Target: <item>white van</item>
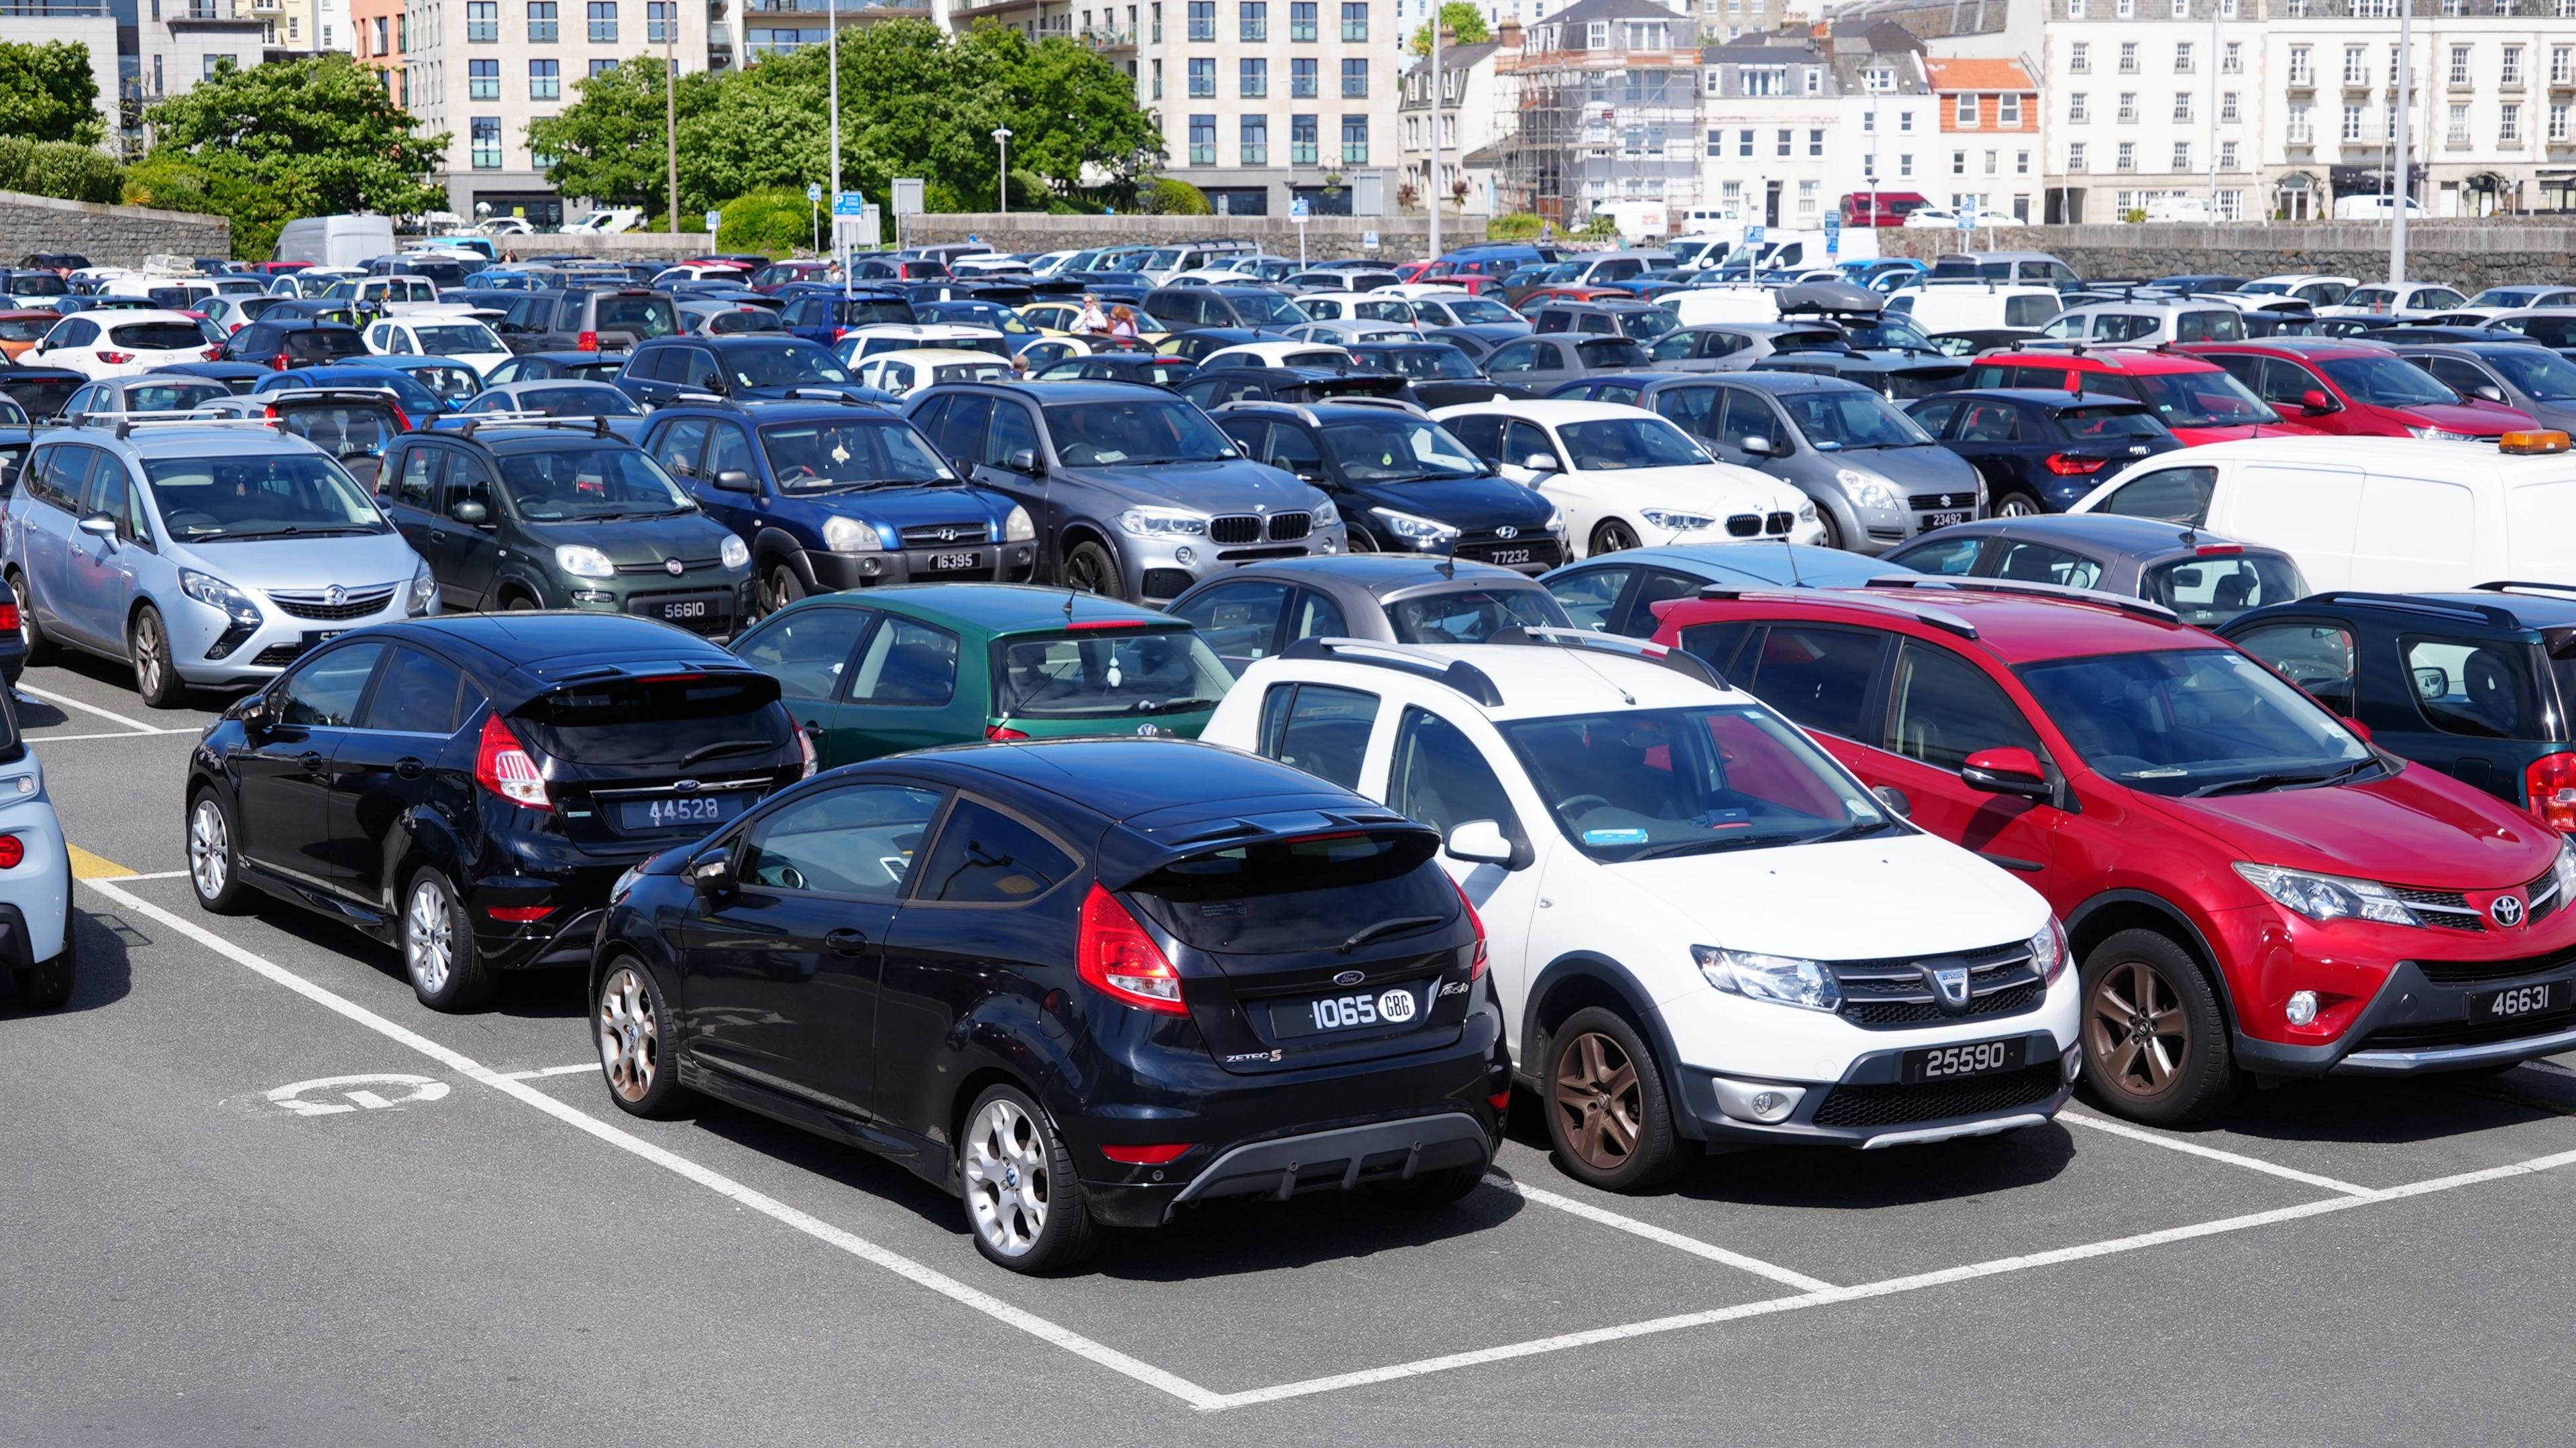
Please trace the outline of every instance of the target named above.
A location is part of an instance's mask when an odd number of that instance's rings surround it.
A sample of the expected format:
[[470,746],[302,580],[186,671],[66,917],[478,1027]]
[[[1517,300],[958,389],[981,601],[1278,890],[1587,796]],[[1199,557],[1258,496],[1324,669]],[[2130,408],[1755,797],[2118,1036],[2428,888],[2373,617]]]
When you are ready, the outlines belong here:
[[356,267],[377,256],[393,253],[396,249],[392,219],[381,215],[338,215],[291,220],[281,229],[273,258],[282,261],[303,261],[330,267]]
[[1902,288],[1888,297],[1887,311],[1907,316],[1927,334],[2006,329],[2037,329],[2047,324],[2062,311],[2061,293],[2051,287],[1984,280],[1959,279],[1919,283]]
[[2163,455],[2096,489],[2069,511],[2164,519],[2285,550],[2314,588],[2402,592],[2460,591],[2493,579],[2576,580],[2576,457],[2564,432],[2507,433],[2501,444],[2382,438],[2282,437],[2211,444]]

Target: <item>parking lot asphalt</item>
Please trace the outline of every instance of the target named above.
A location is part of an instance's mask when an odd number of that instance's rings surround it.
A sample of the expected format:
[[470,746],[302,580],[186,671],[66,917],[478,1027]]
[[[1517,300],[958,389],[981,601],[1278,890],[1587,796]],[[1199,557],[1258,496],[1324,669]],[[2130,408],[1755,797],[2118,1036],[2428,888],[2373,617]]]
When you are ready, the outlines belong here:
[[442,1017],[417,1005],[391,951],[282,904],[231,920],[200,913],[182,876],[179,781],[204,713],[144,709],[125,670],[79,661],[29,672],[20,708],[77,855],[83,983],[63,1013],[0,1012],[0,1214],[14,1236],[0,1273],[1,1440],[33,1444],[522,1445],[565,1443],[914,1443],[957,1438],[1123,1443],[1816,1443],[2119,1442],[2564,1444],[2568,1438],[2576,1072],[2557,1062],[2441,1082],[2294,1085],[2253,1095],[2217,1129],[2179,1135],[2127,1127],[2084,1107],[2017,1135],[1868,1154],[1761,1151],[1709,1159],[1667,1193],[1628,1199],[1589,1191],[1553,1169],[1527,1106],[1488,1186],[1451,1210],[1394,1213],[1363,1197],[1203,1210],[1162,1231],[1123,1234],[1084,1272],[1036,1281],[993,1270],[974,1253],[956,1203],[897,1168],[721,1105],[657,1123],[616,1112],[599,1079],[576,979],[513,978],[487,1013]]

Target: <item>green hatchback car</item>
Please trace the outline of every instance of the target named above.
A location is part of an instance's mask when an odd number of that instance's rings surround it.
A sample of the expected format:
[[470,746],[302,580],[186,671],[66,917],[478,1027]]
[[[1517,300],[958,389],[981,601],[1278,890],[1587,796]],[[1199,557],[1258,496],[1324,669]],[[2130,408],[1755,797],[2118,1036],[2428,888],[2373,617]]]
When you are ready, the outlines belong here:
[[1233,679],[1188,622],[1170,615],[1068,590],[999,584],[948,584],[883,587],[813,596],[775,612],[731,643],[734,653],[780,680],[786,704],[813,739],[820,767],[828,768],[908,750],[963,742],[1128,734],[1197,737]]

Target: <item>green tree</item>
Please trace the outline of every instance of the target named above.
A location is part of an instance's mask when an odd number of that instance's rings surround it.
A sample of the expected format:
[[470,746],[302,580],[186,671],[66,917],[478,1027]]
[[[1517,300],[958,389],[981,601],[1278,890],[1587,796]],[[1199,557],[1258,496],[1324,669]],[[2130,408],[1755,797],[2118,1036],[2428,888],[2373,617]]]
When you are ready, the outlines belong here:
[[57,41],[40,44],[0,42],[0,135],[95,145],[104,139],[104,122],[98,110],[98,88],[86,44]]
[[[1437,23],[1451,33],[1452,38],[1444,42],[1444,46],[1480,44],[1492,38],[1483,10],[1469,0],[1446,0],[1439,12]],[[1431,48],[1431,22],[1426,21],[1414,34],[1409,43],[1413,54],[1427,57]]]
[[[566,195],[586,198],[598,204],[639,207],[668,222],[665,69],[661,58],[637,55],[603,73],[575,81],[576,101],[555,116],[530,122],[526,139],[532,151],[557,158],[547,175]],[[691,125],[714,107],[725,78],[711,73],[682,73],[677,96],[684,168],[697,159],[691,149]],[[745,174],[720,183],[716,189],[692,188],[683,170],[683,214],[758,184],[765,178]]]

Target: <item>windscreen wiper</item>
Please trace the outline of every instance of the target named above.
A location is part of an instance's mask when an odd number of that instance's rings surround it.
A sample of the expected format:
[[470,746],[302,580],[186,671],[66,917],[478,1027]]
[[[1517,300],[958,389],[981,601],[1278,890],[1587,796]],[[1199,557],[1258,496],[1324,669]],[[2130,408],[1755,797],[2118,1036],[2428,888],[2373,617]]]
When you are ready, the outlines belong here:
[[684,768],[699,761],[724,755],[769,749],[775,747],[766,741],[754,740],[738,740],[715,743],[691,751],[680,760],[678,767]]
[[1396,917],[1374,923],[1356,932],[1342,942],[1338,948],[1339,953],[1348,954],[1361,945],[1380,936],[1444,923],[1445,916],[1413,916],[1409,917]]
[[2344,782],[2378,761],[2372,756],[2322,775],[2267,773],[2231,780],[2220,781],[2190,792],[2187,797],[2209,797],[2239,793],[2263,792],[2284,787],[2324,786]]

